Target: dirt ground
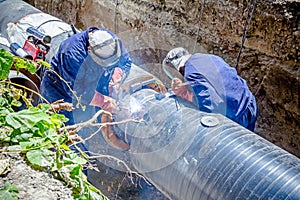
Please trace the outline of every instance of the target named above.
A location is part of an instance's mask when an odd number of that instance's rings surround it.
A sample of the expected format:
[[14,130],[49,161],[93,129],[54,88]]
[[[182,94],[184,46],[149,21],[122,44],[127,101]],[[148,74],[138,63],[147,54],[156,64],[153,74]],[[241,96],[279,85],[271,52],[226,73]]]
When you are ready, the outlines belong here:
[[88,173],[89,181],[95,186],[101,190],[109,199],[114,200],[167,200],[168,198],[166,197],[150,183],[144,179],[135,175],[122,172],[106,166],[100,162],[96,162],[99,172],[93,170],[89,170]]
[[[62,182],[56,179],[48,172],[36,170],[27,165],[23,158],[17,153],[0,153],[0,189],[2,189],[7,182],[16,186],[18,190],[17,198],[21,200],[30,200],[34,199],[39,200],[70,200],[74,199],[72,196],[72,190],[69,188]],[[97,161],[99,172],[92,170],[88,170],[88,177],[98,177],[97,179],[91,178],[89,181],[103,192],[109,199],[114,200],[167,200],[167,198],[151,184],[140,177],[132,176],[127,173],[122,172],[109,168]],[[0,200],[1,198],[1,192],[0,194]]]
[[41,171],[35,170],[27,165],[23,158],[17,153],[0,153],[0,168],[1,172],[0,183],[1,190],[7,182],[16,186],[18,190],[18,199],[27,200],[34,200],[32,199],[41,200],[73,200],[71,189],[67,187],[64,183],[54,178],[50,173]]

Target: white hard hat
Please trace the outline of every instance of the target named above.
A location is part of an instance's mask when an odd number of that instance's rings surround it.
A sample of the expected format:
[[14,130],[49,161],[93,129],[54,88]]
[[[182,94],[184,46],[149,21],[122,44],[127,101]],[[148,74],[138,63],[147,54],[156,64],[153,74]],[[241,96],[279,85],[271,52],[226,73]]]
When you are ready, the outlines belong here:
[[89,36],[89,42],[91,49],[92,55],[91,55],[94,60],[100,65],[105,68],[108,68],[113,66],[119,62],[119,59],[121,54],[120,47],[118,39],[113,37],[110,33],[104,30],[94,30]]
[[177,47],[169,51],[165,59],[166,62],[169,63],[171,63],[179,72],[179,68],[185,65],[186,61],[190,58],[191,54],[189,54],[189,53],[185,48],[181,47]]

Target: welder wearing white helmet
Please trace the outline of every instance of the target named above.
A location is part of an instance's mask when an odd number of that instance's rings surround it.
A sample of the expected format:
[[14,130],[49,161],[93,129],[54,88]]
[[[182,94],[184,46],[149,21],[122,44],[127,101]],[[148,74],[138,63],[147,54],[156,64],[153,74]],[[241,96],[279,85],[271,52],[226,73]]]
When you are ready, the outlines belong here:
[[100,65],[104,68],[109,68],[117,64],[121,55],[121,51],[119,41],[119,39],[111,33],[105,30],[101,30],[97,29],[98,30],[94,30],[89,33],[89,42],[91,51],[91,55],[99,65]]
[[120,83],[127,75],[129,71],[131,64],[130,58],[124,59],[126,55],[123,53],[127,51],[123,48],[120,40],[113,33],[106,30],[101,29],[97,29],[90,32],[89,34],[90,54],[94,61],[105,69],[107,70],[100,79],[94,96],[91,101],[90,105],[101,107],[103,109],[114,113],[117,109],[116,101],[110,97],[113,93],[117,93],[118,88]]
[[252,94],[247,85],[246,81],[239,76],[234,68],[228,65],[223,59],[216,55],[199,53],[191,54],[184,48],[178,47],[169,51],[164,61],[165,63],[169,63],[181,73],[186,83],[182,83],[181,79],[175,77],[172,81],[172,89],[176,95],[190,102],[194,102],[201,111],[219,113],[224,115],[243,126],[252,131],[254,131],[255,124],[257,117],[257,107],[254,95]]
[[[74,89],[75,80],[77,81],[82,74],[78,74],[80,67],[90,59],[102,70],[101,74],[93,74],[89,76],[100,76],[99,82],[93,83],[97,85],[95,93],[90,102],[90,105],[99,107],[110,112],[114,112],[118,110],[116,102],[111,96],[111,93],[118,88],[118,84],[127,76],[131,67],[131,60],[127,51],[123,46],[121,40],[113,33],[106,29],[95,27],[90,27],[82,32],[72,35],[61,43],[56,54],[52,59],[51,63],[51,70],[46,70],[45,74],[42,80],[41,87],[41,95],[51,103],[56,101],[62,99],[66,102],[72,103],[73,92],[69,89]],[[74,124],[73,112],[61,111],[69,120],[67,124]],[[81,89],[86,90],[90,90],[90,85],[86,85]],[[53,71],[54,71],[66,81],[61,80]]]

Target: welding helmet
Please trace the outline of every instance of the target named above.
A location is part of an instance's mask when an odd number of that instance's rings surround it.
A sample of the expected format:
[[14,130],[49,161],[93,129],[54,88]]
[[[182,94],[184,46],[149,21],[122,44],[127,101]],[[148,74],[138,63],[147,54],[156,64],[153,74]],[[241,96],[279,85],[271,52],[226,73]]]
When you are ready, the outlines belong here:
[[106,69],[117,65],[119,61],[121,54],[120,46],[119,42],[120,42],[118,38],[114,37],[108,32],[104,30],[97,30],[99,29],[95,30],[89,34],[89,41],[91,52],[91,56],[97,64]]
[[181,47],[177,47],[169,51],[165,59],[166,64],[167,63],[171,63],[179,72],[180,68],[180,67],[184,66],[187,60],[189,59],[191,55],[185,48]]

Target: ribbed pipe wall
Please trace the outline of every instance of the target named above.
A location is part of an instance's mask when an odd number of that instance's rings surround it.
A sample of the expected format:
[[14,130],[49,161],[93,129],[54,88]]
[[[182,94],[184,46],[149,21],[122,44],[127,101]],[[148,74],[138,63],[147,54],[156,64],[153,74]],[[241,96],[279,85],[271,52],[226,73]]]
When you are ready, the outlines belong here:
[[[130,149],[129,154],[134,167],[167,196],[171,199],[186,199],[191,200],[218,199],[223,200],[242,199],[278,199],[293,200],[300,199],[300,160],[296,157],[283,150],[221,115],[203,113],[193,108],[173,96],[159,100],[154,97],[155,91],[144,89],[125,97],[124,102],[129,98],[142,99],[145,110],[143,114],[146,123],[129,123],[119,127],[130,135]],[[1,35],[6,36],[6,23],[14,22],[31,13],[40,12],[26,3],[16,0],[0,1],[0,9]],[[140,69],[134,66],[128,80],[142,74]],[[213,126],[206,126],[203,120],[207,117],[218,123]],[[50,47],[56,49],[60,38],[58,37],[56,42]],[[119,119],[125,117],[120,114]]]
[[[171,97],[160,100],[153,98],[149,101],[144,103],[143,107],[148,107],[147,116],[151,115],[146,122],[149,126],[153,126],[157,133],[153,133],[149,136],[148,127],[141,124],[128,123],[123,129],[133,132],[131,139],[131,158],[136,169],[142,173],[171,199],[199,199],[203,200],[210,199],[230,200],[235,199],[300,199],[300,163],[298,158],[244,128],[221,115],[203,113],[182,104],[179,99]],[[218,125],[211,127],[204,126],[201,121],[208,116],[219,121]],[[165,119],[161,124],[157,124],[154,118],[164,114]],[[135,94],[135,98],[139,98],[139,94],[146,100],[145,94],[152,95],[145,90]]]

